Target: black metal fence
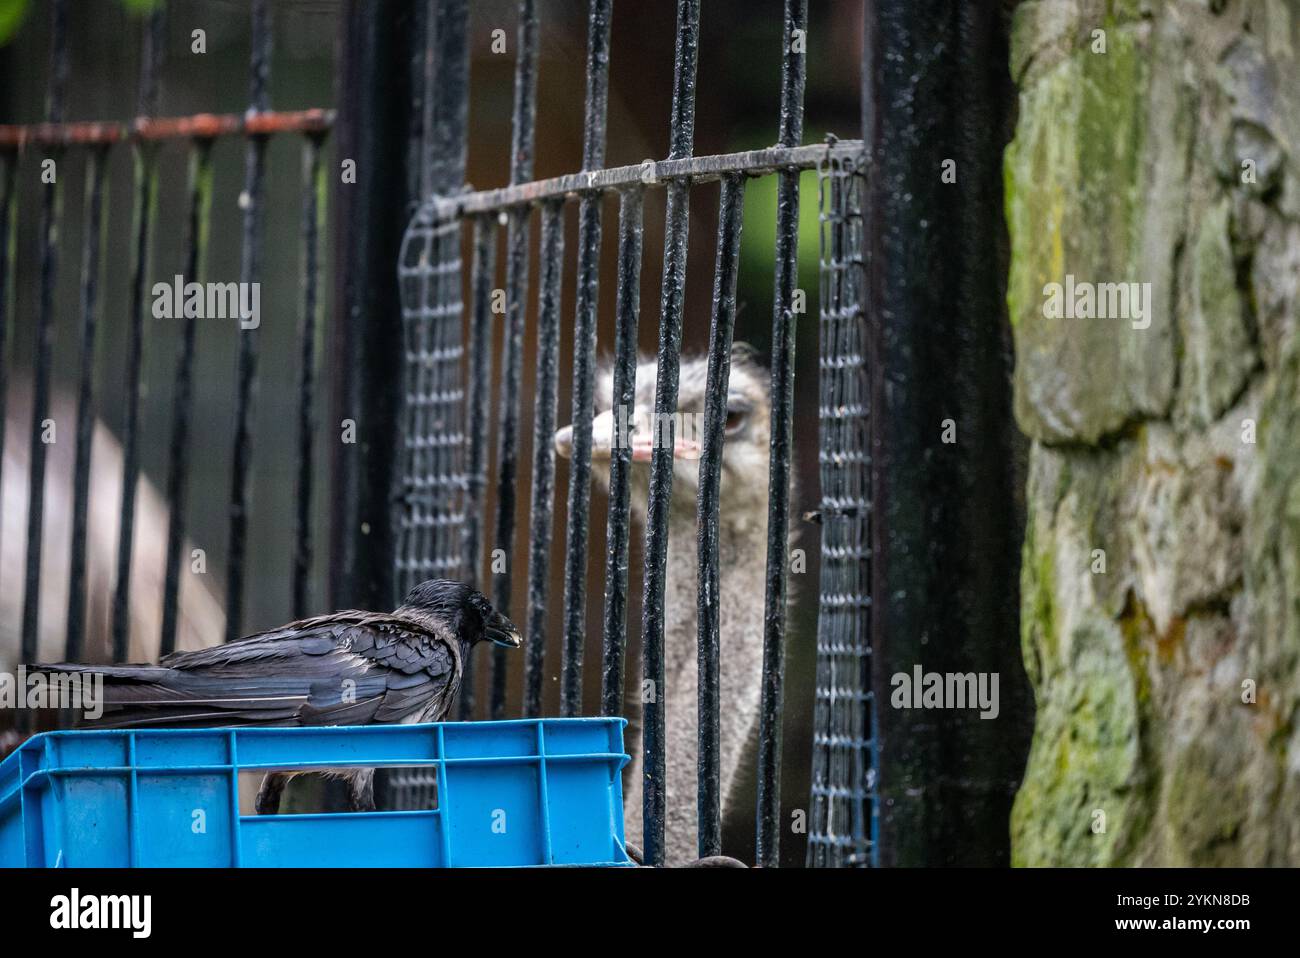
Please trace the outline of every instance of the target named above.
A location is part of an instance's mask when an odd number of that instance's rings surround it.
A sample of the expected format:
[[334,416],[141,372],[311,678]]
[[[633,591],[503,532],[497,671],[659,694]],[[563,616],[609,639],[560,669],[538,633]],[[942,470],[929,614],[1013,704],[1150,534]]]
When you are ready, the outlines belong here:
[[[52,0],[46,123],[34,126],[0,126],[0,351],[16,333],[34,335],[29,489],[21,644],[21,661],[37,659],[42,580],[42,548],[48,442],[42,437],[49,421],[55,322],[54,293],[60,264],[61,184],[78,161],[83,162],[88,183],[82,229],[75,466],[65,657],[76,661],[86,652],[87,542],[92,436],[101,399],[95,377],[102,307],[100,292],[104,255],[106,170],[114,151],[130,149],[134,168],[129,264],[128,343],[121,380],[124,410],[119,432],[123,455],[119,534],[111,622],[111,657],[125,661],[130,646],[132,569],[139,479],[146,315],[151,307],[151,260],[154,244],[178,240],[157,233],[158,166],[162,150],[178,149],[186,152],[189,166],[182,260],[186,281],[203,281],[208,256],[212,187],[212,148],[221,138],[242,137],[246,143],[245,183],[239,198],[242,220],[240,284],[260,284],[264,239],[266,145],[271,136],[302,137],[302,191],[290,199],[301,204],[302,272],[298,284],[300,354],[298,371],[297,514],[289,584],[295,613],[303,612],[313,547],[310,518],[316,479],[312,466],[317,438],[316,365],[321,316],[319,247],[324,217],[321,149],[334,121],[331,109],[276,114],[270,107],[270,22],[267,0],[252,1],[249,108],[243,115],[157,116],[165,12],[160,8],[143,21],[136,119],[131,122],[65,122],[65,91],[69,74],[69,2]],[[192,426],[197,311],[184,311],[174,370],[166,492],[168,512],[159,655],[176,648],[180,579],[190,557],[181,555],[195,443]],[[240,331],[234,404],[233,467],[229,487],[225,634],[228,639],[242,635],[250,479],[254,467],[252,429],[258,353],[256,325]],[[40,183],[40,293],[35,316],[12,314],[18,183]],[[8,363],[0,363],[0,429],[4,428]],[[58,175],[38,178],[37,172],[52,160]]]
[[[748,177],[774,175],[779,181],[772,361],[765,628],[758,756],[757,850],[760,864],[777,864],[781,829],[779,796],[788,561],[799,172],[820,166],[824,169],[823,216],[827,229],[823,282],[822,445],[823,585],[819,634],[818,731],[810,862],[818,865],[866,863],[870,840],[871,701],[867,671],[867,408],[861,222],[863,147],[858,139],[802,146],[807,0],[789,0],[784,8],[779,142],[771,149],[728,155],[693,157],[694,105],[700,10],[699,0],[678,0],[670,152],[665,160],[604,169],[611,1],[591,0],[588,24],[583,170],[567,176],[531,182],[538,20],[535,2],[522,0],[519,17],[510,187],[468,194],[454,181],[424,202],[405,236],[401,265],[407,418],[399,510],[399,588],[436,573],[478,579],[488,562],[483,510],[489,430],[489,298],[494,291],[497,220],[507,225],[506,319],[497,410],[498,468],[494,546],[512,555],[515,522],[520,373],[530,216],[541,209],[539,337],[526,619],[533,640],[526,663],[524,715],[539,715],[547,604],[546,567],[550,561],[559,314],[560,219],[565,203],[576,199],[579,226],[572,404],[572,449],[564,546],[562,715],[580,714],[586,618],[598,273],[603,194],[620,199],[612,408],[630,406],[634,395],[643,204],[646,194],[662,186],[667,199],[654,411],[669,427],[655,442],[650,469],[641,636],[644,682],[652,689],[664,688],[664,607],[687,236],[688,193],[694,184],[722,179],[699,488],[699,692],[698,849],[701,857],[721,853],[721,794],[719,784],[719,488],[744,183]],[[600,700],[603,714],[622,714],[627,621],[630,447],[615,448],[610,463]],[[432,61],[460,70],[434,84],[435,131],[463,144],[464,63],[453,55],[465,45],[465,0],[438,2]],[[662,696],[651,695],[643,702],[644,831],[646,862],[663,862],[665,802],[665,721]],[[462,381],[461,229],[473,230],[468,381]],[[507,658],[493,655],[491,716],[504,717]],[[491,588],[498,607],[510,609],[510,573],[496,571]]]
[[[777,199],[763,652],[755,824],[759,864],[778,864],[792,446],[800,172],[820,171],[822,232],[820,404],[822,569],[809,865],[867,864],[872,851],[875,762],[869,668],[868,429],[863,200],[867,156],[858,138],[804,145],[802,118],[808,44],[807,0],[785,0],[782,36],[778,143],[767,150],[694,156],[695,93],[701,10],[700,0],[678,0],[669,156],[614,169],[604,166],[612,0],[589,2],[582,171],[533,181],[539,17],[537,0],[519,0],[509,187],[475,193],[464,188],[469,96],[468,0],[434,0],[418,6],[419,50],[409,63],[409,129],[421,201],[388,274],[397,278],[401,307],[401,399],[390,539],[394,594],[434,574],[486,583],[496,605],[528,624],[521,711],[541,715],[547,608],[562,602],[561,715],[581,714],[589,557],[597,309],[603,197],[614,193],[620,201],[612,405],[629,405],[634,395],[644,203],[662,188],[667,206],[653,411],[669,425],[651,453],[643,583],[629,581],[631,448],[611,450],[600,703],[603,714],[622,714],[630,589],[642,588],[642,679],[655,689],[664,687],[665,592],[690,194],[696,184],[721,180],[698,500],[698,852],[715,856],[721,849],[719,632],[719,495],[745,183],[752,177],[776,177]],[[47,125],[0,128],[0,337],[10,336],[11,228],[18,165],[43,156],[85,155],[90,186],[84,238],[76,502],[66,656],[80,656],[85,587],[80,568],[89,477],[103,164],[110,150],[131,147],[135,165],[129,360],[125,371],[124,476],[112,656],[126,656],[144,319],[158,151],[177,144],[190,155],[185,276],[203,276],[212,191],[211,146],[221,136],[246,138],[240,282],[262,280],[266,140],[277,134],[303,137],[296,525],[291,592],[294,613],[304,612],[311,559],[321,303],[322,143],[334,124],[331,110],[278,115],[270,109],[270,23],[267,0],[252,0],[249,111],[244,115],[156,119],[159,12],[146,25],[137,120],[132,125],[64,123],[63,88],[67,74],[67,0],[54,0]],[[38,434],[48,412],[53,283],[58,264],[58,185],[41,188],[42,292],[35,320],[33,428],[22,656],[36,658],[44,456]],[[256,329],[240,332],[228,507],[227,638],[239,636],[246,577],[258,348]],[[174,647],[185,510],[195,440],[190,425],[196,323],[186,318],[176,360],[167,496],[171,506],[161,651]],[[572,383],[572,453],[563,536],[554,527],[564,211],[576,202],[579,227]],[[540,216],[538,324],[529,519],[520,516],[521,391],[533,216]],[[661,695],[643,703],[644,821],[646,863],[664,861],[665,712]],[[498,394],[492,397],[490,299],[496,289],[497,230],[505,227],[505,319]],[[509,554],[528,530],[527,609],[510,609],[513,581],[509,567],[484,577],[490,545]],[[487,713],[505,717],[508,658],[494,653]],[[564,542],[564,595],[549,595],[547,568]],[[420,802],[418,776],[391,784],[398,803]],[[344,70],[340,97],[357,97],[352,85],[378,75]],[[332,492],[344,509],[363,494],[348,480]],[[473,679],[465,677],[459,715],[473,715]],[[461,258],[463,232],[472,235],[473,260],[467,272]],[[345,281],[367,281],[384,272],[370,263]],[[495,475],[488,477],[489,443],[496,439]],[[361,308],[351,293],[339,313]]]

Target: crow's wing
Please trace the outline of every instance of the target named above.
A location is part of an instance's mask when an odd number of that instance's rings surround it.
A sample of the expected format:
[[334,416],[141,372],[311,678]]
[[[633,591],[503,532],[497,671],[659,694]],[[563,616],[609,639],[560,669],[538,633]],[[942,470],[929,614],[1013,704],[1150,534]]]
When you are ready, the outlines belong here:
[[[409,719],[436,720],[443,718],[458,687],[462,669],[459,641],[447,634],[438,636],[421,629],[413,629],[401,620],[387,620],[349,626],[341,636],[353,661],[362,663],[359,670],[351,669],[345,677],[356,685],[318,683],[300,713],[301,725],[334,724],[394,723]],[[382,689],[375,681],[382,675]]]
[[105,673],[105,715],[96,725],[178,727],[271,725],[280,726],[364,724],[438,719],[444,716],[459,684],[462,665],[458,640],[447,630],[432,631],[395,615],[351,612],[305,620],[221,646],[170,654],[159,666],[51,667]]

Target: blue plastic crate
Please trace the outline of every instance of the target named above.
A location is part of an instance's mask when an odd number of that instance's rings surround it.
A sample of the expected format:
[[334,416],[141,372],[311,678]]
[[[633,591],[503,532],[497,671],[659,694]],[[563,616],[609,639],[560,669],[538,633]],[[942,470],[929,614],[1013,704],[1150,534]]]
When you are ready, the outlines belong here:
[[[151,866],[416,866],[626,865],[620,769],[629,761],[623,749],[623,718],[578,718],[394,726],[180,730],[66,731],[35,735],[0,764],[0,866],[104,867]],[[435,810],[324,814],[240,815],[238,772],[355,766],[436,768],[438,806]]]

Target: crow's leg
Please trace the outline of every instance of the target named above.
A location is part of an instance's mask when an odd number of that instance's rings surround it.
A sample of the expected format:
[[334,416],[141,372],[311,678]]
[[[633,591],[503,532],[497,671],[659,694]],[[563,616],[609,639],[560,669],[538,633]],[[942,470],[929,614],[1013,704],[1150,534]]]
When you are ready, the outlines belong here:
[[355,812],[368,812],[376,810],[374,798],[374,769],[367,769],[348,778],[349,792],[350,809]]
[[258,815],[273,815],[279,813],[281,799],[288,777],[281,773],[272,772],[265,775],[258,792],[255,803],[255,810]]

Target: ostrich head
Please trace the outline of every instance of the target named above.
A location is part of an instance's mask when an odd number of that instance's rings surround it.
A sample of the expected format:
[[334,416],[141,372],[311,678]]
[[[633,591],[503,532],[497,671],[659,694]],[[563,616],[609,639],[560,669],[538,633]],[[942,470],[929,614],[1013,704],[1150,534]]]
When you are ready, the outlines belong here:
[[[738,343],[731,353],[720,493],[720,527],[737,534],[761,534],[766,525],[770,401],[767,371],[755,361],[752,348]],[[634,515],[643,522],[647,510],[650,464],[656,440],[667,435],[654,413],[657,367],[654,359],[644,359],[637,364],[634,410],[622,411],[611,408],[613,369],[604,365],[597,375],[592,443],[592,478],[608,491],[610,454],[615,441],[627,441],[632,451],[631,502]],[[680,364],[677,414],[674,418],[674,475],[671,516],[694,529],[707,380],[707,356],[683,357]],[[572,426],[558,430],[554,443],[559,454],[569,459],[572,451]]]
[[[760,705],[764,629],[765,541],[767,532],[770,407],[768,372],[755,361],[752,349],[738,344],[730,358],[719,494],[720,613],[725,653],[720,658],[723,710],[719,757],[724,795],[731,796]],[[666,857],[669,862],[682,865],[696,856],[695,774],[697,767],[697,690],[694,675],[698,647],[697,500],[708,363],[707,356],[693,356],[680,361],[677,411],[673,419],[673,485],[667,525],[669,560],[664,585],[664,629],[667,784],[669,799]],[[657,369],[654,359],[642,359],[637,365],[632,411],[612,409],[613,370],[604,366],[597,375],[592,433],[592,480],[608,492],[613,444],[630,449],[630,509],[640,527],[646,526],[651,459],[656,445],[666,441],[666,431],[654,416]],[[627,782],[628,835],[641,835],[641,766],[636,764]],[[572,426],[555,433],[556,452],[568,459],[572,454]]]

